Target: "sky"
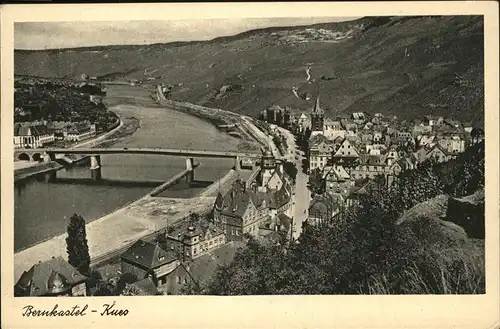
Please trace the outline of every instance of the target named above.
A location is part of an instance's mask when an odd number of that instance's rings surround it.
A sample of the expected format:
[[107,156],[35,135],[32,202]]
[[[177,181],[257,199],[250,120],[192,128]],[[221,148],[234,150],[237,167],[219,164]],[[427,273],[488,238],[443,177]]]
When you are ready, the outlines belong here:
[[179,41],[208,40],[218,37],[232,35],[253,29],[275,26],[283,26],[304,25],[327,22],[332,22],[356,19],[360,17],[297,17],[293,18],[253,18],[193,20],[135,21],[81,22],[29,22],[15,23],[14,34],[14,49],[47,49],[105,45],[147,44]]

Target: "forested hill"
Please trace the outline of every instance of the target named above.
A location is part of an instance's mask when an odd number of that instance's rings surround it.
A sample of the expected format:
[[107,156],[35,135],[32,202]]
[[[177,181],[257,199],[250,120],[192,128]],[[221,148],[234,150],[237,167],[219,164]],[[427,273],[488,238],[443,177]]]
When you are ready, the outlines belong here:
[[[322,104],[332,116],[342,112],[364,111],[370,113],[381,112],[409,119],[427,114],[441,115],[481,125],[484,121],[483,68],[483,19],[479,16],[436,16],[432,17],[380,17],[302,27],[270,28],[245,32],[234,36],[218,38],[210,41],[134,46],[117,46],[37,51],[15,51],[15,73],[38,76],[79,78],[83,74],[111,79],[131,79],[160,81],[173,86],[171,98],[253,115],[273,104],[309,111],[315,98],[306,101],[308,92],[312,97],[319,89]],[[308,82],[306,71],[309,64],[311,77]],[[295,86],[298,93],[291,92]]]

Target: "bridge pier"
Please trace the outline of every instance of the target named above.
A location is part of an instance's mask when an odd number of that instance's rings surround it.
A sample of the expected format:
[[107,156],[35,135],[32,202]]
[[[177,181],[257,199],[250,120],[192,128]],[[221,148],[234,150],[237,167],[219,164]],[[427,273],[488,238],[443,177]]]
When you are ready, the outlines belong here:
[[235,160],[235,169],[236,171],[240,171],[241,169],[241,159],[238,155]]
[[46,183],[53,182],[57,179],[57,170],[52,170],[45,174],[45,181]]
[[186,176],[186,183],[188,183],[188,184],[194,180],[194,158],[190,157],[191,158],[186,158],[186,168],[187,170],[191,170],[189,174],[187,175]]
[[55,153],[46,153],[46,151],[43,155],[43,161],[44,163],[48,163],[52,161],[56,161],[56,157]]
[[91,158],[91,168],[90,166],[91,174],[91,178],[94,180],[100,180],[102,176],[101,169],[101,159],[100,155],[91,155],[90,160]]

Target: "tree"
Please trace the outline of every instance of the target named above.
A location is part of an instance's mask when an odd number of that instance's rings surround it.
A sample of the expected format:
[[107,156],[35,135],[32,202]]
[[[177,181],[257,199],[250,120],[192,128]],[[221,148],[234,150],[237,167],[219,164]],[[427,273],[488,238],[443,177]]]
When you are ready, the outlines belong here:
[[127,272],[121,275],[116,285],[114,293],[115,295],[119,295],[123,294],[124,289],[130,284],[134,283],[134,282],[138,281],[138,279],[136,275]]
[[167,243],[166,232],[159,232],[155,238],[155,242],[164,250],[167,250]]
[[196,213],[190,213],[188,220],[189,220],[190,225],[196,225],[199,221],[200,223],[201,218],[200,214]]
[[126,285],[121,294],[121,295],[126,296],[137,296],[145,294],[143,292],[143,291],[134,285],[130,284],[126,284]]
[[311,191],[315,193],[321,194],[323,193],[324,183],[324,179],[323,179],[321,170],[319,168],[315,168],[310,174],[309,179],[309,187]]
[[73,214],[71,218],[67,229],[68,237],[66,238],[68,258],[68,262],[73,266],[80,272],[85,275],[90,275],[90,258],[88,246],[86,236],[86,225],[85,221],[82,216],[76,215],[78,214]]

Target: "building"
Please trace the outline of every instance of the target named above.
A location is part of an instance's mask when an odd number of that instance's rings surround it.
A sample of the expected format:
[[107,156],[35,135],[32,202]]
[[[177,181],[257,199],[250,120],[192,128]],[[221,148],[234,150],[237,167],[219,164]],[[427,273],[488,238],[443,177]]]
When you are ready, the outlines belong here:
[[430,115],[426,115],[424,118],[424,123],[429,126],[434,126],[439,125],[443,123],[443,117]]
[[355,146],[354,147],[354,143],[346,138],[334,153],[333,156],[333,163],[338,165],[349,164],[349,165],[354,162],[358,159],[360,155]]
[[55,140],[54,133],[49,131],[47,125],[43,124],[37,124],[26,122],[28,123],[14,123],[14,148],[40,148],[47,144],[51,143]]
[[246,183],[238,179],[224,196],[219,192],[214,205],[214,223],[223,227],[226,235],[226,241],[242,241],[244,233],[259,237],[259,227],[265,222],[270,221],[275,221],[278,215],[285,212],[290,206],[291,200],[291,179],[283,170],[282,165],[277,165],[274,157],[270,151],[266,149],[263,153],[259,168]]
[[346,196],[353,185],[354,187],[354,182],[351,178],[347,171],[341,166],[331,166],[323,168],[323,177],[325,185],[325,191],[330,194],[338,193],[344,196]]
[[369,190],[374,186],[374,181],[369,179],[363,179],[365,180],[360,180],[356,185],[352,187],[350,192],[345,202],[347,208],[356,208],[359,204],[362,198],[367,196],[369,194]]
[[346,131],[351,131],[356,132],[358,128],[357,124],[350,119],[346,118],[342,118],[340,121],[343,127]]
[[383,133],[380,131],[374,131],[373,134],[373,142],[376,144],[378,144],[382,142],[383,140]]
[[436,139],[434,135],[430,135],[424,134],[425,135],[421,135],[416,138],[417,144],[418,147],[422,147],[429,148],[433,147],[435,144],[436,143],[435,140]]
[[366,122],[366,116],[364,112],[356,112],[352,113],[352,119],[356,124],[360,125]]
[[63,140],[67,137],[68,130],[71,126],[71,122],[59,121],[51,121],[53,122],[48,122],[47,126],[50,132],[55,134],[54,135],[55,140]]
[[226,243],[226,239],[223,228],[212,223],[209,223],[201,220],[196,223],[187,222],[178,228],[166,234],[167,244],[176,252],[178,259],[185,261],[195,259],[203,255],[208,253],[215,248],[218,248]]
[[333,143],[327,139],[324,135],[315,135],[310,137],[309,144],[309,152],[308,150],[309,158],[309,166],[310,172],[318,167],[321,171],[328,163],[332,158],[333,151],[334,151]]
[[89,97],[90,101],[97,105],[102,103],[102,96],[98,95],[90,95]]
[[328,118],[324,121],[323,135],[329,140],[333,140],[332,141],[340,137],[340,138],[344,139],[346,134],[346,132],[342,125],[340,121],[335,121]]
[[428,125],[426,125],[423,123],[418,123],[413,126],[412,133],[413,137],[416,138],[421,135],[430,134],[432,131],[432,126]]
[[453,155],[451,154],[438,143],[432,147],[426,154],[425,156],[425,160],[435,159],[438,162],[445,162],[453,158]]
[[188,271],[176,256],[175,252],[171,250],[167,251],[163,250],[159,245],[142,240],[138,240],[121,255],[121,265],[122,273],[130,273],[136,276],[138,280],[149,278],[159,290],[167,294],[172,295],[180,294],[183,287],[193,283],[193,281]]
[[31,297],[54,296],[86,296],[86,283],[88,278],[77,271],[77,270],[61,257],[56,257],[49,260],[35,264],[29,270],[24,272],[14,286],[14,295],[17,297]]
[[79,122],[77,123],[73,123],[68,130],[66,137],[66,140],[74,142],[76,142],[91,138],[96,136],[96,128],[95,124],[91,124],[90,122]]
[[401,145],[405,145],[409,143],[413,144],[415,142],[413,136],[411,132],[406,130],[401,130],[397,132],[397,140]]
[[124,290],[127,290],[128,286],[132,286],[130,287],[135,291],[137,296],[146,296],[159,295],[160,293],[154,284],[151,278],[147,278],[143,279],[130,284],[126,284],[126,286]]
[[359,164],[351,169],[350,172],[351,177],[355,180],[367,179],[375,179],[379,175],[388,175],[390,167],[386,162],[386,155],[361,155],[359,158]]
[[344,207],[344,202],[337,196],[326,193],[322,195],[316,195],[311,202],[309,207],[308,212],[307,224],[316,226],[327,225],[331,224],[334,217],[343,211]]
[[479,128],[473,128],[471,131],[470,136],[471,134],[471,140],[472,144],[477,144],[483,141],[485,137],[485,134],[483,129]]
[[459,136],[447,136],[438,140],[438,144],[443,148],[450,154],[455,154],[464,152],[465,150],[466,145],[465,144],[465,140],[461,139]]
[[322,108],[321,110],[320,103],[320,98],[318,94],[311,114],[311,128],[312,134],[323,134],[324,122],[324,112]]

